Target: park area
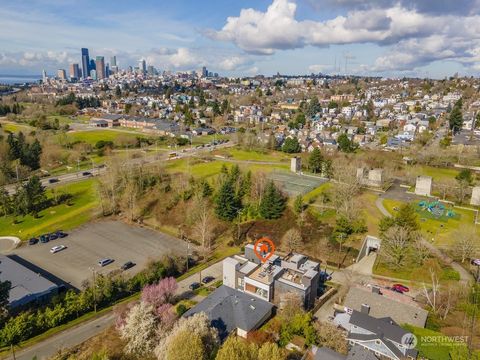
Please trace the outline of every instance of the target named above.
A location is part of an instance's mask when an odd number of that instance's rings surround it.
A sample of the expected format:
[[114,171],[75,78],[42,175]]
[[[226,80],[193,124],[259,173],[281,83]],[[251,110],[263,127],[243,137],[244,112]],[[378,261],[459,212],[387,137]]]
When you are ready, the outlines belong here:
[[96,190],[96,180],[92,179],[79,182],[73,183],[56,187],[47,191],[47,196],[50,197],[58,196],[64,193],[73,195],[68,202],[39,211],[37,219],[30,214],[23,217],[17,217],[9,216],[0,218],[0,235],[5,236],[16,236],[23,240],[27,240],[33,236],[37,236],[41,234],[55,231],[59,229],[68,230],[75,228],[91,220],[94,215],[99,202]]
[[286,171],[273,171],[269,173],[269,178],[275,182],[286,193],[291,196],[304,195],[312,191],[328,181],[328,180],[323,178],[311,175],[302,175]]

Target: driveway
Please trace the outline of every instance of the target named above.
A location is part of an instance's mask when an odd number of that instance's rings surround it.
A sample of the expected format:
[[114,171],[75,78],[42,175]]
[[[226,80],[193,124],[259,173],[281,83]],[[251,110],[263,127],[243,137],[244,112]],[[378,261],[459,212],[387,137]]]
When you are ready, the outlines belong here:
[[[47,272],[46,277],[53,276],[52,280],[56,281],[60,280],[76,288],[80,288],[83,281],[93,276],[92,269],[98,273],[105,274],[119,267],[127,261],[133,262],[137,265],[128,270],[126,274],[133,275],[145,267],[149,260],[159,258],[163,255],[172,253],[179,255],[185,255],[187,251],[187,246],[185,242],[165,234],[137,226],[129,225],[119,221],[92,222],[73,231],[65,238],[52,241],[46,244],[39,243],[32,246],[24,246],[15,250],[10,254],[19,261],[33,268],[38,272]],[[102,267],[98,266],[98,261],[103,258],[110,258],[114,260],[112,264]],[[66,249],[55,254],[51,254],[49,250],[56,245],[66,245]]]

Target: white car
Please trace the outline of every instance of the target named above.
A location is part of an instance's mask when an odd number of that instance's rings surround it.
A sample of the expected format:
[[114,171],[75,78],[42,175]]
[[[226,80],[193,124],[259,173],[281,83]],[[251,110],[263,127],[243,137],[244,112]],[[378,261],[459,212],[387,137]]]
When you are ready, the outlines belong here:
[[57,245],[59,246],[55,246],[51,248],[50,252],[53,254],[63,250],[66,249],[66,246],[62,245]]

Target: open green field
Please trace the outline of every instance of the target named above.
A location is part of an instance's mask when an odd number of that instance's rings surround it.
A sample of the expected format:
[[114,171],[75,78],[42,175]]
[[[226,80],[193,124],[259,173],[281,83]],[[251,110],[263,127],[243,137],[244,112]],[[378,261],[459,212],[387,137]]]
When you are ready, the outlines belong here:
[[[473,226],[475,219],[475,212],[458,208],[454,208],[453,211],[458,215],[454,218],[444,219],[445,218],[436,219],[429,216],[431,214],[426,214],[422,217],[422,212],[417,213],[422,232],[423,232],[427,240],[432,240],[437,245],[441,247],[451,245],[455,240],[453,233],[461,227],[466,225]],[[383,206],[393,215],[395,212],[394,208],[397,208],[404,204],[403,202],[387,199],[383,199]],[[477,232],[480,237],[480,228],[477,226]]]
[[[46,209],[39,213],[39,218],[35,219],[30,214],[22,218],[17,218],[19,224],[13,224],[13,217],[0,217],[0,234],[7,236],[16,236],[24,240],[42,233],[51,232],[59,229],[66,230],[72,229],[81,225],[91,220],[94,214],[94,210],[98,206],[99,202],[96,191],[96,179],[91,179],[83,181],[56,187],[54,191],[58,194],[63,193],[68,193],[74,196],[69,205],[63,204]],[[49,190],[47,195],[52,196],[52,190]]]
[[458,170],[450,168],[442,168],[427,166],[419,166],[418,168],[420,173],[423,175],[432,177],[434,181],[437,180],[437,181],[449,179],[455,179],[455,176],[457,176],[459,172]]
[[78,141],[83,142],[94,145],[100,140],[109,141],[115,142],[122,139],[134,140],[138,137],[148,137],[143,134],[136,134],[128,132],[124,132],[115,130],[89,130],[85,131],[70,132],[66,136],[73,142]]
[[16,133],[20,132],[27,133],[35,129],[27,125],[22,124],[6,123],[1,123],[2,129],[9,132]]
[[198,145],[210,143],[215,140],[223,140],[230,139],[231,135],[215,134],[217,135],[212,135],[196,136],[192,137],[192,142],[193,146]]

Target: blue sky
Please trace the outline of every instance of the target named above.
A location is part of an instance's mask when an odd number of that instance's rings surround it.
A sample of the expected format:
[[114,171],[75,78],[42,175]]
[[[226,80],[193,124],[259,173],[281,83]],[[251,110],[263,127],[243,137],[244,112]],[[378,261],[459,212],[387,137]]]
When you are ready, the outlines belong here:
[[80,62],[80,47],[89,47],[91,56],[104,55],[108,61],[110,55],[116,55],[120,66],[136,65],[141,58],[162,70],[193,70],[203,66],[225,75],[286,74],[301,74],[317,72],[366,75],[440,77],[449,76],[456,72],[467,75],[478,75],[480,68],[480,0],[375,0],[366,2],[359,0],[159,0],[134,1],[52,0],[0,0],[0,74],[39,74],[44,67],[51,74],[59,68],[67,68],[69,63]]

